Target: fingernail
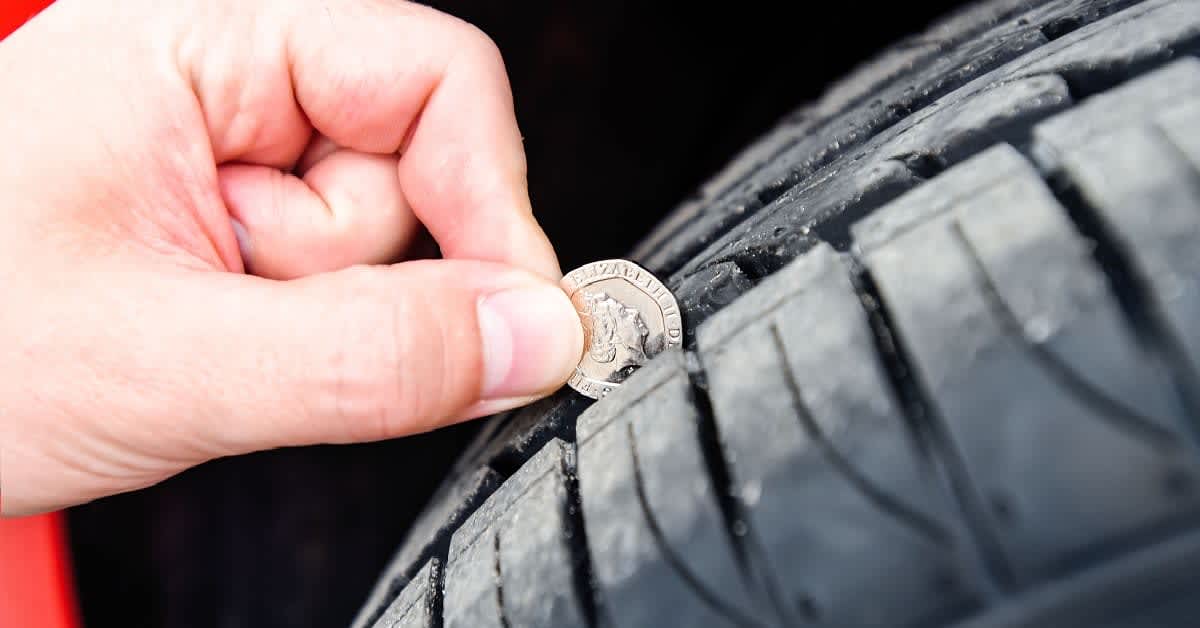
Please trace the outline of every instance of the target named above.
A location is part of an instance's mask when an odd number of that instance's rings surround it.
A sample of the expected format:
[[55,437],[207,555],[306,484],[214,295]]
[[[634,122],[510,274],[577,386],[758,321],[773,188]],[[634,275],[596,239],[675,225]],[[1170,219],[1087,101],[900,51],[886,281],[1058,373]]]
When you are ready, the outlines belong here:
[[550,392],[565,382],[576,365],[582,350],[582,325],[569,299],[562,290],[552,285],[538,285],[511,289],[489,295],[478,302],[478,317],[483,343],[483,371],[482,399],[521,397]]

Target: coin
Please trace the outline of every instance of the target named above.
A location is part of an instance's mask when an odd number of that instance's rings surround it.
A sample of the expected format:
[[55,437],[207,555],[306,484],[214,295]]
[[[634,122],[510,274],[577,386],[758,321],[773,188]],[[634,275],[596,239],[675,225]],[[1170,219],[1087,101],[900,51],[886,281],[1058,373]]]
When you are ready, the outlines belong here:
[[584,351],[567,385],[586,396],[599,400],[616,388],[636,369],[661,352],[682,345],[682,321],[679,308],[672,293],[650,272],[627,260],[613,259],[589,263],[566,274],[561,282],[580,315],[585,335]]

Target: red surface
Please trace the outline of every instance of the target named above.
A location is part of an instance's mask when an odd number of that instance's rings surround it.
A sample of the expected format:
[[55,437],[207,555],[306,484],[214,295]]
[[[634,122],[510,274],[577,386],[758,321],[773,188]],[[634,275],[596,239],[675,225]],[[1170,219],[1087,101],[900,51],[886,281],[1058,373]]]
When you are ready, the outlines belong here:
[[0,39],[6,36],[43,8],[52,2],[49,0],[0,0]]
[[[0,519],[0,628],[77,628],[79,624],[70,561],[67,550],[64,519],[60,512],[17,519]],[[0,0],[0,40],[49,4],[51,0]]]
[[79,626],[69,559],[67,554],[64,523],[60,512],[46,515],[13,519],[0,519],[0,628],[74,628]]

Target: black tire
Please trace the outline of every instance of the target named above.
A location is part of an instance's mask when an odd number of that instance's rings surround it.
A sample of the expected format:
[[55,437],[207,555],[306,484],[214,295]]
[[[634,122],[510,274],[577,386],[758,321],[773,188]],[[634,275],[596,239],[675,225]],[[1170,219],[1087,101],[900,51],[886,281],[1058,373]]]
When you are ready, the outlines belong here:
[[1200,42],[1200,2],[1193,0],[1044,2],[1003,0],[969,8],[902,43],[766,134],[649,236],[631,256],[666,279],[685,311],[686,347],[652,360],[609,397],[595,404],[567,390],[523,410],[491,420],[404,542],[354,624],[361,627],[739,626],[928,627],[1194,626],[1200,610],[1200,378]]

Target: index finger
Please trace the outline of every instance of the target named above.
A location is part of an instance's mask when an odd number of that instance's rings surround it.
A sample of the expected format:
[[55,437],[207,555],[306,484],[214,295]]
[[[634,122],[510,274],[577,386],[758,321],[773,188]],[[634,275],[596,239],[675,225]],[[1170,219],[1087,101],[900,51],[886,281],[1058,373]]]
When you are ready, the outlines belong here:
[[414,212],[438,242],[445,257],[510,263],[556,280],[562,276],[552,246],[532,214],[527,187],[525,157],[506,71],[500,52],[489,37],[464,21],[417,4],[356,0],[327,13],[325,3],[303,3],[289,30],[288,57],[296,100],[314,128],[342,146],[368,152],[402,152],[397,176]]

